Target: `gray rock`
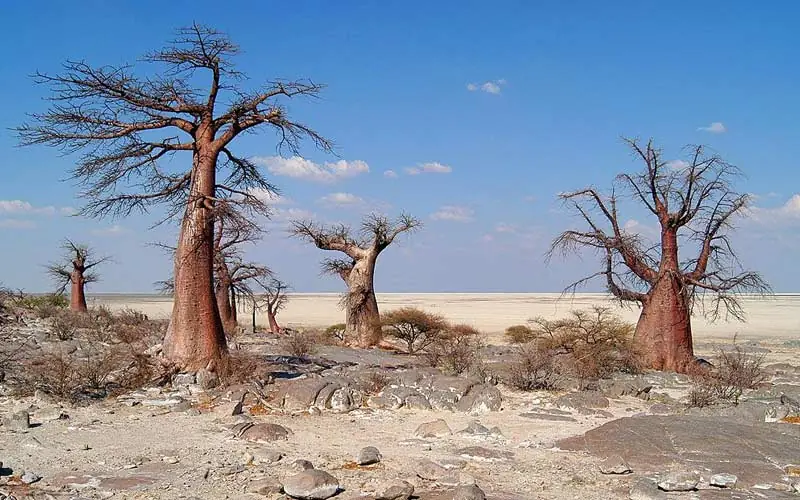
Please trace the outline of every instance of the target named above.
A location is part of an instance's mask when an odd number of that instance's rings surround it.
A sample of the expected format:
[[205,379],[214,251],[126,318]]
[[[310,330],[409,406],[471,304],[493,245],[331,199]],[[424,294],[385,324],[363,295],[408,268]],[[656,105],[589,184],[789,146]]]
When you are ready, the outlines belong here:
[[281,451],[267,450],[262,451],[257,449],[254,453],[254,458],[258,463],[267,464],[274,464],[279,462],[284,456],[284,455]]
[[419,425],[414,434],[417,437],[423,438],[440,437],[451,435],[452,433],[451,429],[443,419],[439,419],[434,421],[425,423]]
[[595,391],[583,391],[563,395],[555,401],[555,404],[562,407],[579,408],[605,408],[609,407],[609,400],[602,393]]
[[408,396],[405,400],[405,408],[413,410],[431,410],[432,406],[428,399],[421,394],[417,394]]
[[428,394],[427,398],[433,409],[443,411],[454,411],[459,398],[458,394],[447,391],[436,391]]
[[214,373],[204,369],[197,372],[196,377],[196,383],[203,389],[210,389],[218,386],[220,382],[219,377]]
[[12,414],[8,417],[4,423],[4,427],[13,431],[23,432],[30,428],[30,416],[28,412],[24,410],[20,410]]
[[577,420],[570,416],[559,414],[554,413],[549,411],[544,411],[540,412],[538,411],[536,412],[527,412],[520,414],[521,417],[526,418],[537,420],[553,421],[576,422]]
[[66,420],[70,418],[61,408],[55,407],[51,407],[42,409],[36,412],[36,418],[42,422],[48,422],[62,420]]
[[459,400],[456,406],[457,409],[471,414],[481,414],[500,410],[502,402],[502,396],[499,390],[491,385],[482,384],[473,386],[467,394]]
[[495,462],[506,461],[512,459],[514,455],[512,452],[496,450],[493,450],[478,446],[472,446],[463,448],[456,451],[457,454],[462,457],[485,462]]
[[258,423],[245,428],[240,437],[248,441],[259,442],[270,442],[280,440],[287,440],[292,431],[278,424],[266,423]]
[[324,388],[329,385],[329,382],[321,378],[314,378],[295,381],[286,383],[284,390],[283,407],[289,410],[305,410],[316,403],[317,397]]
[[712,475],[709,481],[709,485],[724,488],[731,488],[735,487],[738,478],[735,474],[721,473],[716,474]]
[[266,496],[280,494],[283,488],[284,487],[280,483],[273,479],[266,478],[249,482],[246,487],[246,491]]
[[298,459],[291,463],[291,468],[298,471],[302,471],[314,469],[313,465],[310,461],[302,459]]
[[361,449],[357,454],[355,460],[358,465],[369,465],[377,463],[381,461],[382,455],[378,449],[374,446],[370,446]]
[[382,492],[375,496],[376,500],[407,500],[414,494],[414,486],[407,481],[403,481],[396,484],[392,484],[382,489]]
[[599,464],[600,473],[610,475],[627,474],[634,471],[629,466],[622,457],[615,455],[616,456],[609,457]]
[[453,500],[486,500],[486,495],[477,485],[473,484],[471,485],[466,485],[458,486],[455,490],[453,496]]
[[666,493],[660,490],[656,484],[651,480],[647,478],[637,478],[631,486],[629,494],[629,500],[665,500],[668,498]]
[[20,479],[23,484],[32,484],[37,482],[41,480],[41,476],[31,472],[25,472],[21,475]]
[[465,436],[476,437],[487,437],[492,435],[492,431],[478,422],[479,421],[471,421],[466,428],[461,430],[457,434]]
[[338,412],[348,412],[360,406],[361,402],[361,395],[352,389],[353,388],[346,387],[336,390],[332,395],[330,401],[330,406],[333,411]]
[[335,477],[324,471],[313,469],[308,469],[286,479],[283,484],[283,490],[289,497],[306,500],[323,500],[333,496],[339,491],[339,482]]
[[424,459],[417,463],[415,470],[417,476],[423,479],[431,481],[436,481],[450,474],[448,470],[442,466],[430,460]]
[[671,492],[679,491],[680,492],[695,490],[700,479],[700,475],[695,471],[676,470],[674,471],[670,471],[660,477],[657,483],[658,488],[664,491]]
[[402,406],[402,402],[396,398],[392,396],[382,394],[378,395],[370,396],[367,400],[367,404],[370,408],[379,409],[398,409]]
[[172,385],[175,387],[180,387],[185,386],[192,385],[196,383],[196,378],[195,374],[191,373],[180,373],[173,376],[172,381]]

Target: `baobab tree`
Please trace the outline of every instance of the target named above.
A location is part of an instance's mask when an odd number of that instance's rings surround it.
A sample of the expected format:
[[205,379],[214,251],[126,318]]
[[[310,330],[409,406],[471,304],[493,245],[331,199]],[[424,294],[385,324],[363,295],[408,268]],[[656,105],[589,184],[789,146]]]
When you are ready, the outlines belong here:
[[[263,290],[259,306],[265,310],[268,318],[270,332],[276,334],[281,332],[281,328],[278,323],[276,317],[278,312],[285,306],[288,301],[287,293],[289,289],[288,285],[280,279],[274,277],[266,281],[261,283]],[[257,308],[254,305],[254,315]],[[253,324],[255,328],[255,320]]]
[[380,317],[374,289],[374,279],[376,263],[379,255],[392,243],[399,234],[415,230],[421,226],[421,222],[412,216],[402,215],[393,221],[382,215],[371,214],[365,217],[361,225],[359,234],[355,234],[350,227],[343,225],[328,227],[309,221],[294,221],[292,227],[292,234],[314,244],[319,249],[344,253],[348,259],[327,259],[323,261],[323,271],[340,276],[346,284],[348,290],[341,301],[346,311],[346,322],[345,337],[356,340],[359,345],[364,348],[376,345],[380,340],[381,334]]
[[97,259],[93,256],[94,252],[90,247],[84,244],[77,244],[68,239],[61,244],[64,254],[62,262],[49,264],[47,268],[48,273],[57,285],[57,294],[63,294],[69,284],[70,288],[70,311],[87,312],[87,305],[85,295],[85,289],[87,284],[99,281],[99,275],[92,269],[109,260],[108,256]]
[[[626,140],[634,155],[645,166],[640,173],[618,175],[616,185],[651,214],[659,229],[658,239],[653,245],[640,235],[626,229],[625,220],[619,215],[617,190],[604,194],[591,187],[559,196],[586,223],[586,230],[568,230],[554,240],[550,252],[573,252],[585,248],[597,251],[602,258],[602,267],[598,272],[571,284],[571,290],[596,277],[602,278],[611,294],[620,300],[638,303],[642,309],[633,337],[645,366],[653,369],[685,372],[692,366],[694,359],[691,325],[691,317],[695,304],[713,321],[723,315],[743,320],[745,316],[736,295],[743,292],[767,293],[770,289],[758,273],[742,269],[729,239],[734,219],[745,211],[750,200],[749,195],[734,192],[732,182],[741,172],[717,155],[708,153],[703,146],[689,146],[686,160],[666,162],[662,153],[650,140],[645,146],[634,140]],[[679,248],[693,254],[693,258],[681,258]]]
[[[22,145],[45,144],[81,155],[71,175],[86,187],[82,194],[89,200],[80,213],[89,216],[123,216],[162,204],[166,205],[167,218],[182,217],[174,261],[174,306],[163,345],[165,355],[178,367],[186,370],[213,369],[228,351],[214,292],[214,221],[218,205],[234,205],[243,212],[264,213],[267,206],[252,193],[275,190],[253,162],[236,154],[232,148],[236,137],[267,127],[277,132],[279,152],[287,148],[295,155],[304,138],[329,151],[332,144],[309,127],[290,118],[282,103],[288,98],[318,96],[323,87],[311,81],[271,81],[253,91],[243,88],[244,76],[232,65],[239,48],[225,35],[213,29],[196,25],[178,31],[176,40],[142,59],[151,66],[138,76],[130,66],[93,66],[81,61],[66,61],[62,74],[36,74],[37,83],[50,85],[52,106],[45,113],[32,115],[32,123],[17,128]],[[191,163],[182,163],[172,158],[182,151],[191,156]]]

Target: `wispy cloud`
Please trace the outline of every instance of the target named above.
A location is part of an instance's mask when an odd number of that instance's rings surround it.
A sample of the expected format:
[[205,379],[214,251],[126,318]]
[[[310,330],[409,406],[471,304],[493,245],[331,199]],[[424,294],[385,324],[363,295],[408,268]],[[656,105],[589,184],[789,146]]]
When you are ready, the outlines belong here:
[[727,130],[725,126],[722,122],[713,122],[709,126],[701,127],[700,126],[697,130],[716,134],[720,134],[726,132]]
[[325,205],[339,207],[350,207],[363,205],[366,202],[361,198],[351,193],[339,192],[332,193],[321,198],[317,201]]
[[0,219],[0,228],[11,229],[32,229],[36,227],[35,222],[30,220],[14,219]]
[[677,159],[678,160],[673,160],[666,163],[667,168],[674,171],[679,171],[687,168],[691,165],[689,163],[683,160]]
[[474,212],[472,209],[463,206],[447,205],[448,206],[443,206],[437,211],[430,215],[431,219],[444,221],[467,222],[473,220]]
[[507,83],[505,79],[500,79],[496,80],[487,81],[482,83],[468,83],[466,86],[467,90],[472,92],[476,91],[480,91],[485,92],[491,94],[497,95],[501,94],[502,88],[500,88]]
[[406,168],[405,171],[408,175],[417,175],[425,173],[437,173],[444,174],[451,173],[453,169],[450,166],[442,164],[438,162],[429,162],[427,163],[423,163],[413,167]]
[[122,226],[118,224],[113,225],[108,227],[95,229],[90,232],[95,235],[106,236],[113,236],[121,234],[127,232],[127,229]]
[[274,210],[270,220],[277,222],[285,222],[295,220],[310,220],[314,219],[316,215],[311,211],[305,209],[292,207],[293,208],[278,208]]
[[51,216],[60,213],[64,215],[70,215],[74,213],[74,209],[70,207],[61,207],[60,209],[53,206],[45,206],[39,207],[35,206],[29,202],[17,199],[18,200],[0,200],[0,214],[19,214],[42,215]]
[[261,188],[255,188],[250,190],[249,189],[249,194],[266,204],[271,206],[282,205],[288,205],[293,204],[293,200],[271,191]]
[[264,166],[271,174],[318,182],[331,183],[340,179],[353,177],[370,172],[368,164],[360,159],[351,161],[341,160],[334,162],[317,163],[298,156],[287,158],[276,156],[271,157],[255,157],[251,160],[258,165]]
[[387,178],[397,178],[398,176],[398,174],[393,170],[387,170],[382,174]]

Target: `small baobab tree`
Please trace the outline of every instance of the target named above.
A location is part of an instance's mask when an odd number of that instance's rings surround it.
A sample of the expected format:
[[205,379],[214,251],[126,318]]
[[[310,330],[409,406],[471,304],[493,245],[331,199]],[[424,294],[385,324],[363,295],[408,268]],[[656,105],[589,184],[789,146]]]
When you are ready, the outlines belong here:
[[[164,204],[168,218],[182,218],[174,259],[174,306],[163,345],[165,356],[178,367],[189,371],[214,368],[227,353],[226,341],[214,293],[214,223],[217,210],[221,205],[236,205],[238,210],[252,214],[266,213],[266,205],[254,193],[275,191],[255,163],[235,153],[232,147],[239,136],[264,128],[276,131],[279,151],[288,148],[294,155],[305,138],[324,150],[331,150],[330,142],[305,125],[291,119],[284,105],[286,99],[318,96],[323,87],[310,81],[272,81],[251,91],[243,85],[247,80],[232,63],[240,49],[225,35],[213,29],[196,25],[178,31],[176,39],[142,59],[151,65],[138,74],[129,66],[93,66],[81,61],[67,61],[61,74],[36,74],[36,82],[50,86],[52,106],[45,113],[32,115],[32,123],[17,127],[22,145],[43,144],[61,148],[67,153],[82,153],[71,175],[86,187],[82,194],[89,200],[80,213],[90,216],[123,216]],[[176,160],[184,152],[192,163]]]
[[87,312],[85,293],[86,285],[99,281],[99,276],[94,268],[103,263],[108,261],[110,257],[95,258],[93,250],[88,245],[75,243],[68,239],[63,242],[62,247],[64,254],[62,261],[47,265],[48,273],[56,284],[58,294],[63,294],[69,284],[70,287],[70,310],[82,312]]
[[[648,243],[648,239],[627,229],[619,213],[617,188],[607,194],[588,188],[561,195],[561,199],[582,219],[587,229],[566,231],[553,241],[549,256],[556,252],[572,252],[587,248],[597,251],[602,258],[602,268],[597,272],[570,285],[572,290],[596,277],[602,278],[611,294],[620,300],[638,303],[642,308],[633,339],[646,368],[686,372],[694,361],[691,325],[691,315],[696,305],[713,321],[723,315],[743,320],[744,314],[736,295],[743,292],[767,293],[770,289],[758,273],[742,270],[731,243],[730,232],[734,219],[747,209],[749,196],[735,192],[732,183],[741,172],[717,155],[709,154],[703,146],[689,146],[686,160],[668,162],[650,140],[645,146],[634,140],[625,140],[635,157],[644,164],[640,173],[618,175],[615,185],[651,214],[659,229],[656,242]],[[689,258],[681,257],[682,252],[693,255]]]
[[342,302],[346,312],[346,322],[345,337],[356,340],[361,347],[372,347],[380,341],[381,335],[380,317],[374,289],[374,280],[376,263],[379,255],[402,233],[413,231],[421,226],[421,221],[409,215],[402,215],[393,221],[382,215],[371,214],[365,217],[357,234],[347,225],[338,225],[327,227],[307,221],[297,221],[293,223],[292,234],[313,243],[319,249],[344,253],[348,259],[326,259],[323,263],[323,270],[328,273],[340,275],[348,287]]
[[[255,317],[255,312],[259,307],[266,311],[269,324],[270,332],[276,334],[281,332],[281,328],[278,323],[276,317],[278,312],[284,308],[289,298],[287,294],[289,287],[285,282],[277,278],[273,277],[268,280],[260,283],[263,291],[257,308],[255,299],[253,313]],[[253,321],[254,332],[255,330],[255,321]]]

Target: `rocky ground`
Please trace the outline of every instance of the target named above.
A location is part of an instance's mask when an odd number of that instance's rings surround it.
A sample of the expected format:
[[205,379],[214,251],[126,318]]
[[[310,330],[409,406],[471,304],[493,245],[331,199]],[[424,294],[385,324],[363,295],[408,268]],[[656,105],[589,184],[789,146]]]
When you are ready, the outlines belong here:
[[[270,369],[262,384],[213,387],[213,381],[180,374],[167,386],[147,388],[86,404],[66,405],[39,393],[25,398],[10,395],[5,387],[0,402],[0,498],[247,498],[436,499],[521,499],[797,498],[795,481],[800,481],[800,428],[796,401],[800,400],[800,368],[791,365],[797,346],[764,342],[746,348],[766,352],[770,384],[744,395],[739,405],[688,409],[684,401],[691,384],[686,376],[654,373],[603,380],[584,391],[518,392],[488,379],[443,376],[410,357],[379,350],[361,351],[328,346],[306,359],[281,356],[277,341],[252,336],[241,339],[238,345],[267,359]],[[490,362],[502,362],[509,350],[496,348]]]

